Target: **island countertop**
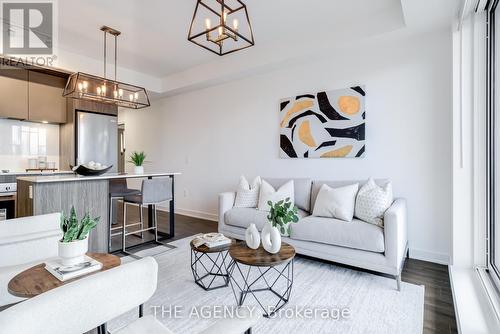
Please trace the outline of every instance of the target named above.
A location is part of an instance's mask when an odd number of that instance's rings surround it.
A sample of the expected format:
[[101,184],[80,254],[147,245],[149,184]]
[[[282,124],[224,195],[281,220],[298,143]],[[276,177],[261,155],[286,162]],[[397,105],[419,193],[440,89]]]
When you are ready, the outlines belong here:
[[179,175],[182,173],[176,172],[156,172],[152,173],[137,174],[129,173],[106,173],[102,175],[96,176],[82,176],[75,173],[71,174],[57,175],[49,175],[27,176],[22,176],[17,178],[17,180],[30,182],[35,183],[44,183],[67,182],[89,181],[96,180],[105,180],[118,179],[137,178],[162,177]]
[[[169,214],[169,234],[159,231],[158,235],[169,238],[174,236],[175,211],[174,200],[174,178],[181,173],[175,172],[151,172],[142,174],[108,173],[97,176],[81,176],[76,174],[23,176],[17,178],[17,216],[20,217],[40,215],[57,212],[69,213],[74,208],[79,217],[88,214],[93,217],[100,217],[100,222],[91,232],[89,239],[89,251],[101,253],[112,251],[110,228],[113,218],[111,210],[113,203],[110,194],[111,181],[119,179],[134,179],[138,181],[142,179],[169,178],[171,187],[168,191],[170,197],[168,206]],[[148,215],[147,222],[149,227],[153,226],[154,214],[153,205],[147,205]]]

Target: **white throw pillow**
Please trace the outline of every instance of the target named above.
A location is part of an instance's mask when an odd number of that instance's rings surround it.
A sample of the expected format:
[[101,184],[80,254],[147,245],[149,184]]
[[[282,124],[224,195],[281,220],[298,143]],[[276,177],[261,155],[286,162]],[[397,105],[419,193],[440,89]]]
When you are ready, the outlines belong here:
[[260,189],[261,182],[261,178],[258,176],[254,179],[251,186],[245,177],[241,176],[237,191],[234,207],[238,207],[249,208],[253,208],[257,207]]
[[356,196],[359,188],[359,184],[355,184],[336,188],[332,188],[325,184],[322,185],[316,199],[312,216],[335,218],[349,222],[353,220]]
[[393,199],[392,185],[390,181],[383,187],[378,186],[371,177],[366,184],[359,190],[356,200],[355,213],[356,217],[366,222],[380,226],[383,226],[383,217],[386,210],[392,205]]
[[268,201],[275,203],[281,200],[285,200],[286,198],[290,198],[290,202],[294,205],[294,184],[293,180],[291,180],[282,185],[277,191],[269,183],[262,179],[258,203],[258,210],[270,212],[270,206],[268,205]]

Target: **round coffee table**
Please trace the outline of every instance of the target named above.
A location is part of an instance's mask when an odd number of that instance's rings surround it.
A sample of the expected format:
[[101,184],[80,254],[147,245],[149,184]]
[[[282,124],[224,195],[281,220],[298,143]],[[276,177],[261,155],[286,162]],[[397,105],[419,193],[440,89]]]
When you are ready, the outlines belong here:
[[[220,288],[227,287],[229,283],[229,277],[226,265],[226,260],[230,246],[230,244],[222,246],[210,248],[205,245],[203,245],[196,247],[192,240],[190,244],[191,248],[191,268],[195,283],[205,290],[208,291]],[[217,279],[222,277],[222,282]],[[236,241],[232,240],[232,244]]]
[[120,258],[114,255],[102,253],[87,253],[88,256],[102,263],[102,266],[101,270],[71,279],[64,282],[60,281],[45,269],[45,263],[39,264],[21,272],[11,279],[8,284],[8,289],[9,293],[15,296],[25,298],[31,298],[48,291],[84,277],[119,266],[121,262]]
[[[283,242],[280,251],[276,254],[271,254],[264,250],[262,246],[255,250],[248,248],[245,242],[241,241],[231,245],[229,249],[229,254],[232,260],[228,268],[232,290],[238,306],[242,306],[248,294],[252,295],[264,312],[264,317],[270,317],[284,306],[289,300],[293,283],[293,265],[296,252],[293,246]],[[257,292],[263,292],[265,291],[271,292],[278,301],[273,305],[265,306],[258,297]]]

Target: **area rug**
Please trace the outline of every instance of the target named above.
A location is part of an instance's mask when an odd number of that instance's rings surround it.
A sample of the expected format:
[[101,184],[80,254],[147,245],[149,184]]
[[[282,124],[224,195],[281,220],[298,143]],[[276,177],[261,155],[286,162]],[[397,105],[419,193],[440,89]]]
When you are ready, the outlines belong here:
[[[294,280],[290,300],[280,312],[271,318],[262,318],[253,329],[253,333],[398,333],[413,334],[422,333],[423,325],[424,287],[403,282],[399,293],[396,289],[396,281],[392,279],[307,258],[297,257],[294,264]],[[207,292],[194,283],[190,265],[190,237],[170,243],[177,247],[164,253],[154,256],[159,265],[158,288],[154,295],[145,305],[144,314],[153,314],[174,333],[197,333],[216,321],[214,318],[230,316],[236,304],[236,299],[230,286]],[[133,310],[108,323],[108,327],[111,331],[128,323],[137,318],[138,310]],[[253,312],[259,311],[258,305],[250,294],[243,304]],[[272,303],[274,295],[261,296],[261,301]]]

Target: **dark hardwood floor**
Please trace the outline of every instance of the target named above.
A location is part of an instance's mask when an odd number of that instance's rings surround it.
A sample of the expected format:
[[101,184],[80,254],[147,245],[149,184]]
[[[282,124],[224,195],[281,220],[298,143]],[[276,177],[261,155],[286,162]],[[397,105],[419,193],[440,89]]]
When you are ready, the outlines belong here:
[[[448,266],[407,258],[402,273],[402,281],[410,283],[425,286],[424,315],[424,334],[437,333],[441,334],[450,333],[457,333],[457,329],[450,282],[448,270]],[[194,218],[180,215],[176,215],[176,228],[174,240],[181,239],[199,233],[217,232],[217,222]],[[159,226],[161,231],[168,232],[168,214],[162,211],[158,211]],[[138,208],[127,208],[128,214],[128,224],[138,219]],[[142,242],[140,238],[130,237],[126,245],[131,245]],[[113,240],[114,247],[120,247],[121,243],[119,236],[118,238]],[[118,224],[122,224],[123,218],[121,214],[118,215]],[[144,216],[147,222],[147,215],[145,212]],[[144,238],[151,238],[151,235],[147,236]],[[120,207],[119,212],[122,211]]]

